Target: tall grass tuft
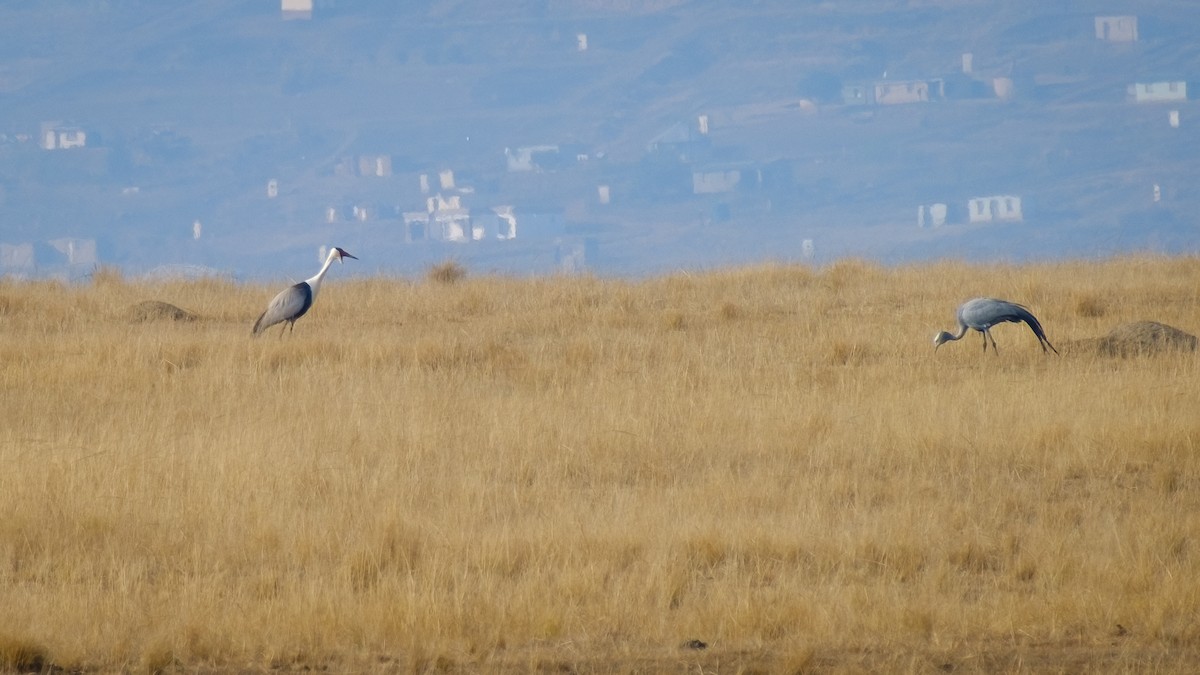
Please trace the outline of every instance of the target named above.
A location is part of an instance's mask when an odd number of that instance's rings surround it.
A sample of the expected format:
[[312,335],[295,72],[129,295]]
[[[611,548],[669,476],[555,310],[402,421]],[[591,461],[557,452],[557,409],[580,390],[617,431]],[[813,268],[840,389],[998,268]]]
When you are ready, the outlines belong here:
[[44,645],[31,640],[0,634],[0,668],[14,672],[41,672],[52,665],[49,658],[49,652]]
[[458,262],[454,260],[448,260],[430,267],[426,275],[428,280],[436,283],[445,284],[452,284],[461,281],[466,278],[467,274],[466,268]]
[[1076,312],[1080,317],[1091,318],[1097,318],[1102,317],[1106,314],[1106,309],[1104,300],[1098,296],[1092,293],[1086,293],[1079,297],[1076,304]]

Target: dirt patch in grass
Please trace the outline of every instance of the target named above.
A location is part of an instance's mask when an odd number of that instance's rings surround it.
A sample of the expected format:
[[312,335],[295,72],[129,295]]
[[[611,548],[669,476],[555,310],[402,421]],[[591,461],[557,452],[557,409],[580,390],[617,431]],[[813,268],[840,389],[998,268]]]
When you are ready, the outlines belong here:
[[131,306],[127,312],[128,318],[134,322],[146,322],[167,320],[188,322],[195,321],[198,317],[194,314],[170,303],[154,300],[146,300]]
[[1112,357],[1125,357],[1156,354],[1167,352],[1189,352],[1197,349],[1198,340],[1196,336],[1171,326],[1153,321],[1138,321],[1117,326],[1103,337],[1073,341],[1068,346],[1071,351],[1087,353],[1089,352]]

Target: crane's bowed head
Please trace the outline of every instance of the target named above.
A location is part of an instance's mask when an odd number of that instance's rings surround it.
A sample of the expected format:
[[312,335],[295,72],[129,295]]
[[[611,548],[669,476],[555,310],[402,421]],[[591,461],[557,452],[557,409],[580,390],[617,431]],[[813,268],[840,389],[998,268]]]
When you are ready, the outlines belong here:
[[334,251],[335,251],[338,257],[339,262],[342,262],[342,259],[345,258],[358,259],[357,257],[340,248],[341,247],[335,247]]

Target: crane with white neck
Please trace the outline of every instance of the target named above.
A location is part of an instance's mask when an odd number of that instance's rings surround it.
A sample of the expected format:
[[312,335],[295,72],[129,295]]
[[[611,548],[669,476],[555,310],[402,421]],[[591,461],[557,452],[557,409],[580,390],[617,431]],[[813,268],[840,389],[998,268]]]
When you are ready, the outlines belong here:
[[[306,313],[312,306],[318,293],[321,282],[335,260],[341,263],[344,258],[358,259],[343,249],[334,247],[329,253],[319,272],[308,279],[290,286],[275,296],[253,326],[252,335],[257,335],[272,326],[284,322],[286,328],[293,331],[295,321]],[[283,330],[279,333],[282,337]]]

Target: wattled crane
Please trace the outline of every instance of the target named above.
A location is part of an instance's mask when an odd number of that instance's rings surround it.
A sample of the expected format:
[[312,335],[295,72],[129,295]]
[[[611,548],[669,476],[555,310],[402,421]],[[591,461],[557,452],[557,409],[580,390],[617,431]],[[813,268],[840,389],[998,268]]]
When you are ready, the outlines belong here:
[[341,248],[334,247],[329,253],[319,272],[311,278],[288,287],[273,298],[263,313],[254,324],[252,334],[257,335],[275,324],[286,322],[285,329],[294,330],[294,322],[308,311],[314,303],[322,280],[334,261],[342,262],[343,258],[358,259]]
[[1043,351],[1046,352],[1047,346],[1058,355],[1057,351],[1047,338],[1039,321],[1026,307],[1012,302],[990,298],[975,298],[965,302],[957,310],[956,316],[959,327],[957,335],[944,331],[940,332],[933,338],[935,349],[947,341],[960,340],[970,328],[981,333],[983,337],[983,347],[986,354],[988,340],[991,339],[993,350],[998,354],[994,338],[990,333],[990,328],[1003,322],[1026,323],[1038,339]]

